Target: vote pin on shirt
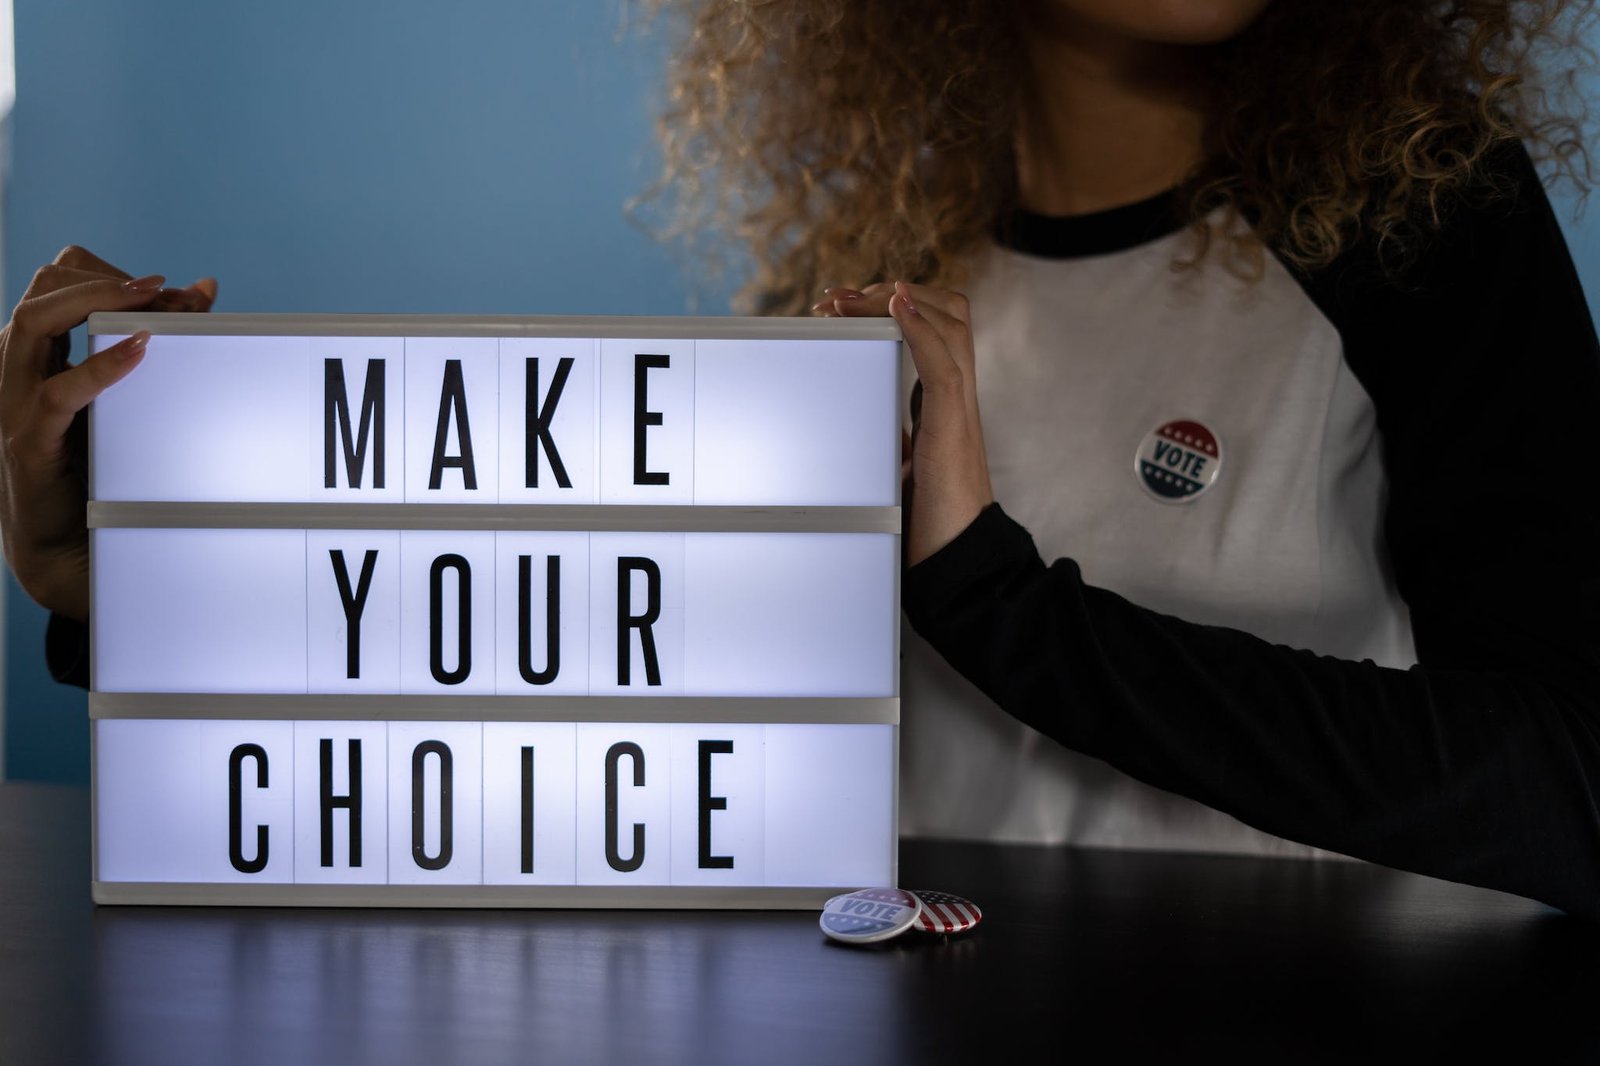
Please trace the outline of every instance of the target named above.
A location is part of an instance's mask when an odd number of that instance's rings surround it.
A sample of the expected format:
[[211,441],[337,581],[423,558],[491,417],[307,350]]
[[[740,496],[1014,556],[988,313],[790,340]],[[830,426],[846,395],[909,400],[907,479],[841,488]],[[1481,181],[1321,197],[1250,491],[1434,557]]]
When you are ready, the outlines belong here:
[[929,933],[945,935],[969,931],[981,921],[982,912],[975,904],[952,894],[927,890],[909,891],[892,888],[871,888],[833,897],[826,902],[818,924],[829,938],[845,943],[864,944],[885,941],[914,928]]

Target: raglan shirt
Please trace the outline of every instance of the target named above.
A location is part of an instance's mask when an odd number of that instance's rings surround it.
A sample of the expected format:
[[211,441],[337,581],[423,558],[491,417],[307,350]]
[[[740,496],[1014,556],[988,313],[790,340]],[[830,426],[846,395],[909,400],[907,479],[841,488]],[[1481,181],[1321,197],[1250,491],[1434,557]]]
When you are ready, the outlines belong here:
[[[902,827],[915,834],[1289,853],[1320,849],[1529,896],[1587,917],[1600,917],[1600,595],[1600,509],[1585,472],[1590,434],[1600,415],[1600,346],[1555,218],[1527,155],[1518,146],[1497,159],[1516,192],[1487,206],[1454,208],[1435,241],[1396,277],[1364,247],[1309,275],[1268,258],[1261,278],[1241,280],[1212,257],[1175,269],[1188,248],[1164,198],[1072,220],[1018,216],[1007,241],[980,258],[970,289],[980,402],[996,501],[951,543],[906,572],[901,595],[909,624],[903,694]],[[1149,463],[1157,429],[1214,461],[1216,479],[1186,496]]]

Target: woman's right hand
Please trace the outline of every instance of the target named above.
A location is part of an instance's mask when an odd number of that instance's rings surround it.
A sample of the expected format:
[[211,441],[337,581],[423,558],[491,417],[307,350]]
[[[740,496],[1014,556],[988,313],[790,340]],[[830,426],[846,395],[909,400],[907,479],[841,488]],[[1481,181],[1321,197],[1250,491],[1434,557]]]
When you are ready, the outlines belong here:
[[150,334],[141,332],[70,367],[68,363],[69,332],[95,311],[208,311],[216,297],[216,281],[206,278],[185,289],[167,289],[160,274],[135,278],[80,247],[70,246],[37,273],[0,335],[0,526],[6,559],[24,590],[45,608],[82,621],[88,617],[88,544],[85,507],[86,491],[81,414],[100,393],[132,371],[142,357]]

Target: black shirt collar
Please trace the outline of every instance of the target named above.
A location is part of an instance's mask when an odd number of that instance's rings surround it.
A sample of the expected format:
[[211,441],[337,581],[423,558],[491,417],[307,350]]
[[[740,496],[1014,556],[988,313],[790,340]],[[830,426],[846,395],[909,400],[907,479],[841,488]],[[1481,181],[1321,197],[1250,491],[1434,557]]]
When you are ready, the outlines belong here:
[[1129,249],[1162,238],[1182,228],[1185,223],[1179,212],[1174,192],[1169,190],[1144,200],[1088,214],[1064,216],[1041,215],[1019,207],[1001,219],[996,229],[996,240],[1002,247],[1041,258],[1066,259],[1109,254]]

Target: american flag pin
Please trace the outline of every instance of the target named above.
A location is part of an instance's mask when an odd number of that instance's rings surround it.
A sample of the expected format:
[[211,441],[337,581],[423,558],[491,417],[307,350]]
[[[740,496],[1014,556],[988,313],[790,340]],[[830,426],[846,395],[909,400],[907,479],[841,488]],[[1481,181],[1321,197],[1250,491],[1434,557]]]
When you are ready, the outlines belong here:
[[910,893],[897,888],[871,888],[833,897],[826,902],[819,923],[822,930],[829,938],[846,943],[870,943],[890,939],[910,929],[918,920],[920,901]]
[[969,931],[982,920],[982,911],[977,905],[961,897],[939,891],[915,890],[912,894],[918,904],[916,927],[925,932],[939,934],[951,934]]

